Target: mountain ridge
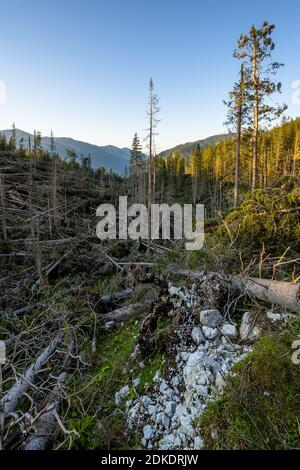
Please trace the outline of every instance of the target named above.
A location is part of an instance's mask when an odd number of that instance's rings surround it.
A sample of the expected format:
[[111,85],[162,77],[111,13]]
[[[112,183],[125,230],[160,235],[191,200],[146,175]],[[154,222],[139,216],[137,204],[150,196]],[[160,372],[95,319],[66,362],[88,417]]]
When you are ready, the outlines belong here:
[[[130,148],[122,148],[112,145],[100,146],[69,137],[55,137],[55,148],[57,153],[64,159],[67,155],[67,149],[74,149],[79,158],[83,155],[91,154],[92,168],[106,167],[104,168],[123,174],[128,163],[128,159],[130,154]],[[33,143],[33,134],[16,128],[16,134],[17,146],[23,138],[23,143],[24,148],[28,148],[28,139],[31,138],[31,142]],[[42,146],[44,150],[50,151],[50,142],[51,140],[49,136],[42,136]],[[5,136],[8,141],[13,131],[11,129],[1,130],[1,134]]]
[[196,148],[198,144],[199,144],[201,148],[204,148],[211,145],[215,145],[220,141],[224,139],[228,138],[228,134],[216,134],[206,138],[197,140],[197,141],[188,142],[181,144],[179,144],[171,148],[165,150],[159,153],[159,157],[160,156],[164,157],[167,156],[173,152],[178,151],[185,156],[187,156],[190,154],[191,150]]
[[[55,147],[56,151],[62,158],[66,158],[68,149],[74,149],[79,158],[82,155],[91,155],[92,167],[95,169],[100,167],[104,167],[109,170],[112,170],[123,175],[129,163],[130,149],[126,147],[121,148],[111,144],[102,146],[75,139],[71,137],[55,137]],[[227,138],[229,134],[217,134],[195,141],[179,144],[163,151],[158,154],[159,157],[165,157],[173,152],[178,151],[185,156],[189,155],[192,149],[196,148],[198,143],[202,149],[208,146],[217,144],[221,140]],[[28,140],[30,136],[32,144],[33,142],[33,134],[16,128],[16,133],[17,145],[19,145],[21,140],[24,148],[28,148]],[[51,140],[49,136],[42,136],[42,146],[44,150],[50,151],[50,144]],[[12,134],[12,129],[5,129],[0,132],[8,141]]]

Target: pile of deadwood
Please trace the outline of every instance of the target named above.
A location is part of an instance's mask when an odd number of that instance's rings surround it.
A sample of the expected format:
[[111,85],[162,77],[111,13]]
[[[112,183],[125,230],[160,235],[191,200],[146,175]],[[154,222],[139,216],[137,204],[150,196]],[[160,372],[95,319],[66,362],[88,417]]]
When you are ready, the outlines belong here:
[[[0,158],[0,346],[0,448],[11,449],[43,449],[53,442],[56,433],[61,434],[60,445],[71,445],[75,431],[65,429],[64,417],[58,415],[62,401],[67,411],[71,398],[69,383],[76,377],[86,373],[89,367],[85,350],[95,348],[98,317],[102,323],[101,315],[96,316],[88,287],[115,269],[113,259],[95,236],[95,208],[109,198],[117,197],[117,189],[112,181],[100,181],[78,168],[67,167],[56,162],[55,166],[50,158],[37,159],[20,157],[10,153],[1,153]],[[107,297],[96,301],[106,311],[118,306],[118,298],[111,298],[111,304]],[[70,308],[70,302],[76,304],[79,299],[87,312],[83,318]]]
[[[142,303],[129,300],[138,284],[146,283],[156,284],[164,293],[168,281],[151,273],[153,262],[143,262],[143,254],[138,254],[139,248],[146,251],[148,247],[146,240],[139,240],[136,259],[118,258],[111,252],[109,245],[102,245],[95,236],[95,209],[101,202],[118,196],[118,189],[111,185],[98,187],[96,182],[74,170],[54,169],[51,160],[34,161],[9,154],[0,155],[0,212],[1,228],[0,251],[0,336],[2,352],[5,344],[6,360],[0,366],[0,447],[6,449],[37,449],[70,447],[76,434],[74,430],[68,429],[66,419],[74,395],[78,392],[72,385],[79,378],[87,378],[90,369],[89,352],[96,351],[98,331],[109,322],[123,322],[137,311],[150,312],[160,308],[156,300]],[[300,312],[299,284],[238,276],[229,276],[223,273],[211,273],[212,279],[219,278],[229,288],[249,296],[294,312]],[[113,272],[118,272],[119,291],[112,294],[100,295],[91,293],[91,286]],[[170,274],[186,279],[201,279],[203,272],[192,272],[170,267]],[[153,244],[150,249],[161,256],[172,248],[160,244]],[[85,315],[79,314],[81,306],[85,307]]]

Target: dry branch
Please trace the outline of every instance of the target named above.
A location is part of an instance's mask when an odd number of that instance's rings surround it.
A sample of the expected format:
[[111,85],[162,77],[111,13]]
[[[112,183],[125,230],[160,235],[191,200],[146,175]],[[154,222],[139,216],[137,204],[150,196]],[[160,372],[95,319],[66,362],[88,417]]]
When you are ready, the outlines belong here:
[[18,402],[20,398],[32,385],[34,381],[36,376],[43,366],[53,353],[60,341],[60,335],[57,335],[47,347],[43,351],[38,357],[25,372],[25,374],[20,378],[4,396],[1,400],[1,407],[2,411],[6,416],[6,414],[14,412],[17,406]]

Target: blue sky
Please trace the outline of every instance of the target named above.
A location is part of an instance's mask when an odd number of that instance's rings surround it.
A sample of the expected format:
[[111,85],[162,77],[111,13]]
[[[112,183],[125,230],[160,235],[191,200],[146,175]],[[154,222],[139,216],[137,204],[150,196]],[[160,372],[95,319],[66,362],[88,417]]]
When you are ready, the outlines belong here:
[[71,0],[32,0],[8,2],[0,0],[1,22],[0,34],[1,44],[0,79],[6,83],[6,104],[0,106],[0,129],[8,128],[14,120],[18,128],[28,131],[38,129],[47,136],[52,128],[56,136],[66,136],[100,145],[130,146],[134,132],[138,132],[141,137],[145,136],[146,121],[147,87],[149,78],[153,76],[156,92],[160,97],[161,119],[156,145],[158,151],[186,141],[191,141],[224,131],[225,108],[222,103],[236,78],[239,65],[232,53],[240,33],[247,31],[252,23],[259,24],[265,19],[276,24],[274,58],[286,64],[279,75],[283,85],[283,93],[280,99],[289,105],[288,115],[294,116],[300,115],[300,104],[291,104],[292,82],[300,79],[299,47],[300,43],[300,2],[295,0],[284,2],[276,0],[250,0],[252,2],[211,0],[150,0]]

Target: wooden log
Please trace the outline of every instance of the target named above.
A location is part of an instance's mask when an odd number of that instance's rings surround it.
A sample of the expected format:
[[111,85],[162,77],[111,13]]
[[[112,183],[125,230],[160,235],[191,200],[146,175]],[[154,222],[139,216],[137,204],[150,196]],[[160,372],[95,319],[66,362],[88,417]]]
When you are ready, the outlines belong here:
[[240,276],[234,275],[229,277],[229,281],[233,286],[246,293],[252,295],[261,300],[272,304],[276,304],[281,306],[288,310],[298,313],[300,313],[300,284],[298,283],[294,284],[289,282],[278,281],[255,278],[244,278]]
[[53,398],[50,400],[41,414],[37,422],[34,430],[34,434],[28,439],[24,447],[24,450],[44,450],[46,447],[56,427],[56,423],[55,412],[57,412],[60,406],[61,398],[59,395],[59,391],[62,385],[65,381],[67,376],[67,372],[62,372],[58,378],[58,385],[55,390],[53,394]]
[[214,272],[205,273],[204,271],[172,270],[173,273],[194,278],[201,278],[205,275],[217,276],[222,280],[244,293],[251,295],[265,302],[278,305],[288,310],[298,313],[300,313],[300,284],[296,283],[263,279],[258,278],[244,277],[237,275],[230,275]]
[[100,301],[100,303],[105,304],[109,304],[115,302],[117,302],[123,300],[127,298],[132,294],[133,290],[131,289],[128,289],[106,295],[101,296]]
[[50,357],[52,355],[60,341],[60,337],[58,334],[52,341],[43,351],[38,357],[25,372],[23,376],[19,379],[3,397],[1,400],[1,408],[4,415],[15,411],[17,405],[20,398],[31,386],[34,381],[37,374],[41,369],[42,367]]
[[[62,389],[67,377],[67,372],[63,371],[59,374],[57,383],[48,398],[48,402],[43,410],[39,414],[38,418],[33,428],[34,433],[30,436],[24,446],[24,450],[44,450],[47,446],[57,426],[58,415],[57,414],[63,398]],[[74,341],[70,341],[68,348],[68,353],[64,362],[64,368],[69,363],[71,354],[74,350]]]
[[103,315],[103,318],[106,322],[111,321],[119,322],[124,320],[136,313],[137,309],[143,307],[144,309],[146,305],[138,303],[140,304],[136,304],[128,305],[118,309],[116,309],[108,313]]

